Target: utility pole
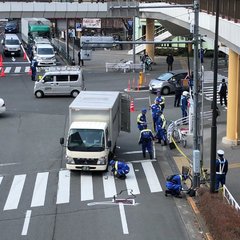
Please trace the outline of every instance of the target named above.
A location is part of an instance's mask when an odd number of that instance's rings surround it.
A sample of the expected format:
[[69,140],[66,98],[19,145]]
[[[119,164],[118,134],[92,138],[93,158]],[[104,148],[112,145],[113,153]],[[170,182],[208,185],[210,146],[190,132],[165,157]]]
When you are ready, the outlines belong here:
[[215,192],[216,172],[216,152],[217,132],[217,126],[216,122],[217,114],[216,107],[217,109],[217,85],[218,65],[218,41],[219,21],[219,0],[216,1],[216,15],[215,32],[214,53],[214,71],[213,92],[213,100],[212,104],[213,109],[212,116],[211,137],[211,154],[210,175],[210,192],[213,193]]
[[193,188],[199,187],[200,185],[200,160],[201,156],[200,151],[200,119],[199,114],[200,116],[198,96],[199,97],[198,91],[199,85],[199,60],[198,56],[199,46],[199,0],[194,0],[194,32],[193,36],[194,46],[194,61],[193,92],[194,110],[193,117],[193,169]]

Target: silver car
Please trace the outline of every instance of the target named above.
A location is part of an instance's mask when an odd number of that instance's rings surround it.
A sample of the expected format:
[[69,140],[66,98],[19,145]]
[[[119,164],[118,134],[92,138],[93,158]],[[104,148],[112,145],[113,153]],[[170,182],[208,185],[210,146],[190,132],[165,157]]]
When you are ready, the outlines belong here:
[[[156,93],[159,89],[163,95],[166,95],[175,91],[175,85],[176,81],[181,80],[181,81],[186,80],[186,78],[188,74],[188,72],[184,70],[174,70],[176,71],[172,71],[164,73],[160,75],[156,78],[151,80],[149,84],[149,91],[153,93]],[[183,90],[188,90],[188,83],[187,85],[184,81],[183,88]]]

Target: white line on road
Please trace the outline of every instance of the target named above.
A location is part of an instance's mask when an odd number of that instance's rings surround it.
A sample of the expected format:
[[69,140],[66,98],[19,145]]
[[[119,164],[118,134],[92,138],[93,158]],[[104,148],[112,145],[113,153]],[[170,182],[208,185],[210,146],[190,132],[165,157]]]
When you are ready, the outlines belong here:
[[19,73],[21,71],[21,67],[16,67],[14,72],[17,73]]
[[57,196],[57,202],[55,203],[59,204],[68,203],[70,199],[70,171],[68,170],[61,170],[59,173],[58,189]]
[[29,225],[31,216],[31,212],[33,212],[31,210],[27,210],[26,213],[23,227],[21,235],[27,235]]
[[9,194],[7,199],[3,211],[8,210],[17,209],[22,192],[26,177],[26,174],[22,174],[24,175],[18,175],[14,176],[14,178],[10,189]]
[[44,172],[42,173],[38,173],[36,178],[33,195],[31,205],[31,207],[43,206],[45,201],[46,190],[47,186],[49,172]]
[[131,163],[128,164],[130,169],[127,179],[126,177],[126,184],[128,191],[128,195],[131,195],[131,191],[132,189],[132,194],[140,194],[140,190],[139,189],[137,180],[135,174],[133,166]]
[[131,154],[142,153],[142,151],[133,151],[129,152],[124,152],[121,154]]
[[127,223],[125,212],[124,206],[123,203],[119,203],[119,207],[121,219],[123,232],[125,234],[129,234]]
[[2,166],[6,166],[20,164],[18,163],[3,163],[5,164],[0,164],[0,168]]
[[148,97],[145,97],[141,98],[134,98],[134,100],[145,100],[150,98]]
[[116,191],[116,187],[115,180],[113,174],[112,175],[110,170],[109,172],[106,172],[103,176],[103,182],[105,198],[110,198],[111,196],[111,198],[118,193]]
[[94,196],[93,198],[93,183],[92,174],[90,173],[81,173],[81,201],[92,200],[93,200]]
[[142,165],[144,171],[147,178],[147,181],[150,188],[151,192],[159,192],[163,191],[157,176],[155,171],[151,162],[143,162]]

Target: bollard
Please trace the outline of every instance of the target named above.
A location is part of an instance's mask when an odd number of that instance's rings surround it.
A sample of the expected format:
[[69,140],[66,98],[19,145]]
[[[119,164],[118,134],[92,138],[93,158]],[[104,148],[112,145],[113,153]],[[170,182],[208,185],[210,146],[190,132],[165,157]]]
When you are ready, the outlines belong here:
[[139,72],[139,80],[138,85],[140,88],[143,84],[143,74],[144,76],[143,72]]

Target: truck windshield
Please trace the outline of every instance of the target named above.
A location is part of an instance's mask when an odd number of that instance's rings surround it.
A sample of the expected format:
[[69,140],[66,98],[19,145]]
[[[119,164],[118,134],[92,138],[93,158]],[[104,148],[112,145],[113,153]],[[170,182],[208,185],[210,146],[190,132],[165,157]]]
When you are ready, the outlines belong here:
[[105,147],[105,144],[104,131],[99,129],[71,129],[70,132],[68,140],[68,146],[67,146],[70,151],[85,151],[94,152],[103,151]]

